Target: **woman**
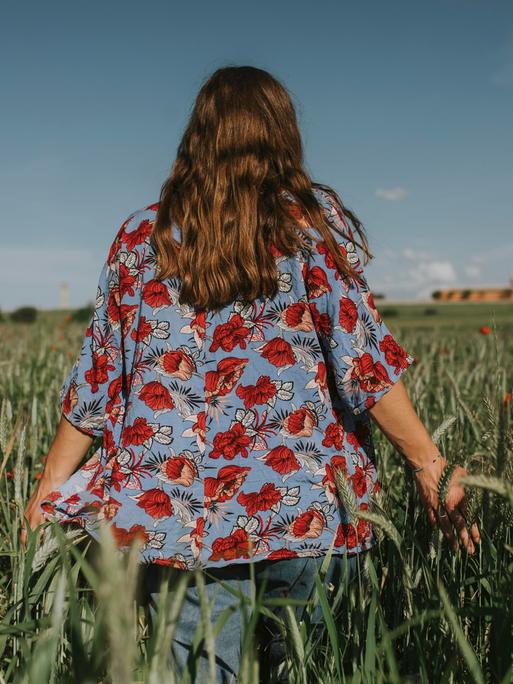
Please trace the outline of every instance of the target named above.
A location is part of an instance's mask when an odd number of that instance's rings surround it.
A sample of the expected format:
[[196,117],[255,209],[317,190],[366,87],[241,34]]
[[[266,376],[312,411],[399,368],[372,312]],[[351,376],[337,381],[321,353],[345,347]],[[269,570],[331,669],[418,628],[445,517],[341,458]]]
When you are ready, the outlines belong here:
[[[372,528],[364,519],[351,520],[343,492],[349,490],[359,510],[366,510],[379,485],[373,458],[371,417],[414,470],[417,485],[431,525],[439,525],[455,550],[458,546],[457,534],[470,554],[479,540],[477,525],[465,523],[465,492],[456,480],[466,470],[453,468],[444,502],[438,502],[438,484],[447,463],[417,416],[400,378],[414,359],[394,338],[375,307],[355,246],[372,259],[363,228],[330,187],[313,182],[304,169],[301,139],[293,105],[285,88],[267,72],[250,66],[219,68],[200,89],[171,173],[161,189],[160,201],[133,212],[118,229],[100,275],[95,308],[80,353],[61,390],[62,415],[42,476],[25,512],[31,529],[46,519],[77,523],[98,539],[98,524],[108,523],[120,548],[127,549],[136,537],[141,539],[140,562],[149,567],[165,566],[176,573],[199,568],[244,588],[250,564],[276,594],[296,586],[296,596],[308,598],[315,570],[328,552],[333,551],[326,581],[337,580],[344,561],[354,572],[356,558],[376,544]],[[238,669],[240,620],[235,613],[217,640],[219,679]],[[184,663],[199,615],[192,586],[185,614],[174,640]],[[102,443],[85,465],[76,470],[94,437]],[[234,597],[219,591],[213,611],[219,611]]]

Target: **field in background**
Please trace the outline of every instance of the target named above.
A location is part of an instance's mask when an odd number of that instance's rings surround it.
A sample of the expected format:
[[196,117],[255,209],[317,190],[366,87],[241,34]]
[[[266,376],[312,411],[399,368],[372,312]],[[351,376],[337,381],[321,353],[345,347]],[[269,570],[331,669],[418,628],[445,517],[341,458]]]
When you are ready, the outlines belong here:
[[[420,416],[448,459],[461,463],[478,476],[470,489],[476,496],[482,543],[474,557],[451,552],[441,534],[430,530],[413,482],[399,455],[375,427],[376,463],[383,488],[373,510],[373,523],[380,542],[362,565],[358,578],[337,595],[342,614],[334,624],[332,606],[319,591],[327,628],[320,635],[307,623],[298,625],[290,611],[283,627],[287,635],[287,664],[292,682],[503,682],[513,682],[512,656],[513,610],[510,591],[513,584],[513,439],[512,423],[513,349],[513,309],[511,304],[395,304],[377,301],[385,322],[416,360],[403,379]],[[20,547],[19,534],[22,511],[42,468],[41,460],[50,445],[59,416],[58,391],[78,351],[87,324],[69,321],[69,312],[43,312],[34,324],[0,323],[0,616],[0,660],[4,681],[143,682],[177,682],[167,668],[166,654],[183,591],[178,586],[156,634],[150,639],[146,610],[129,596],[138,594],[129,557],[119,559],[108,543],[98,550],[75,528],[54,529],[49,525],[44,547],[30,546],[26,554]],[[243,682],[273,681],[259,661],[254,636],[254,622],[246,621]],[[198,640],[212,657],[216,646],[208,620],[198,626]],[[253,598],[236,596],[257,614],[263,605]]]

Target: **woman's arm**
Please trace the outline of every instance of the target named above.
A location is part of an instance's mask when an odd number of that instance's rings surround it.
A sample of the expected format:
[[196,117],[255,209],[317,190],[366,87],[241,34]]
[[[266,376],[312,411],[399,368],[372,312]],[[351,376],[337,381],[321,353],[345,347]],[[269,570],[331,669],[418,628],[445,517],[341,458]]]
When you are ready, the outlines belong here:
[[388,392],[381,397],[368,411],[373,420],[387,438],[404,457],[407,463],[413,468],[422,467],[421,471],[414,473],[420,496],[433,528],[438,522],[447,539],[451,542],[454,550],[458,549],[458,541],[452,530],[451,521],[454,525],[465,547],[470,554],[474,553],[474,543],[480,543],[479,527],[474,523],[470,529],[470,535],[462,513],[466,504],[464,487],[457,482],[460,476],[468,473],[461,465],[456,467],[451,477],[445,503],[446,515],[440,515],[438,509],[439,503],[437,489],[441,473],[447,461],[440,453],[417,414],[410,400],[402,380],[399,379]]
[[[45,465],[42,476],[24,511],[24,515],[28,520],[31,530],[45,521],[39,505],[42,500],[52,491],[59,488],[74,472],[84,457],[93,440],[91,436],[80,430],[67,420],[62,414],[55,436],[45,460]],[[25,547],[27,537],[25,525],[25,521],[22,521],[21,542]]]

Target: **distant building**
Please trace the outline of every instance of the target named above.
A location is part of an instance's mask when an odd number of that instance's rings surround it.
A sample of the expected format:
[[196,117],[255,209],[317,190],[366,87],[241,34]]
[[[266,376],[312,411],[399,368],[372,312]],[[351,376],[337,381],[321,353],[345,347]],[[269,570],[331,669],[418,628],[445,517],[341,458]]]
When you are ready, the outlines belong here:
[[513,301],[513,281],[510,288],[470,288],[437,290],[432,293],[432,298],[439,301],[502,301],[509,300]]
[[59,289],[59,305],[60,309],[69,309],[69,287],[67,282],[61,282]]

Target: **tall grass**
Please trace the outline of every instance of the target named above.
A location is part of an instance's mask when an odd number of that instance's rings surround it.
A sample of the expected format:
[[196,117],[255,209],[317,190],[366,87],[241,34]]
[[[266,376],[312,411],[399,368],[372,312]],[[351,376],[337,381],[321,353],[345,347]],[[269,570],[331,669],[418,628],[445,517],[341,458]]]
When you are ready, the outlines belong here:
[[[321,567],[313,600],[303,620],[297,620],[294,600],[268,598],[255,586],[250,596],[234,594],[233,606],[214,623],[210,618],[210,603],[201,573],[195,573],[202,609],[194,646],[206,649],[212,675],[218,634],[232,609],[243,611],[241,682],[276,681],[260,654],[258,635],[259,615],[271,616],[286,639],[287,652],[283,667],[292,682],[513,682],[512,648],[513,520],[512,339],[505,331],[495,329],[493,335],[428,333],[410,326],[400,336],[419,361],[404,378],[418,411],[444,455],[468,467],[467,490],[472,492],[482,539],[474,557],[450,550],[441,532],[430,527],[409,472],[384,436],[373,427],[381,489],[368,511],[357,511],[349,489],[344,493],[351,518],[363,517],[370,521],[380,542],[372,552],[362,555],[356,577],[330,589],[323,581],[329,557]],[[0,392],[0,610],[3,622],[0,628],[1,682],[191,682],[192,671],[181,673],[169,654],[185,596],[185,575],[171,587],[163,580],[155,630],[150,631],[148,607],[140,600],[143,577],[136,562],[136,547],[127,555],[120,554],[107,531],[97,545],[79,528],[45,525],[43,542],[37,543],[37,531],[30,533],[26,551],[19,542],[22,515],[58,420],[58,388],[73,359],[83,331],[80,325],[42,319],[28,329],[1,323]],[[316,603],[320,604],[326,628],[314,630],[308,616]],[[275,607],[284,606],[283,617],[277,618]]]

